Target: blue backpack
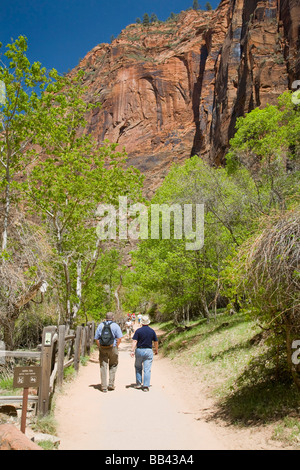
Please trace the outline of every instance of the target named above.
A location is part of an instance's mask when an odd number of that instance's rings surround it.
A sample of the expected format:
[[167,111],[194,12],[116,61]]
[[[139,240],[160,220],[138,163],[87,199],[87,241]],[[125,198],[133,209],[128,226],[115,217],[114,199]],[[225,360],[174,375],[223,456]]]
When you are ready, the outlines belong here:
[[104,325],[102,329],[101,334],[99,339],[100,345],[105,346],[110,346],[113,344],[114,340],[114,336],[111,329],[111,323],[113,322],[107,322],[109,321],[105,322],[104,321]]

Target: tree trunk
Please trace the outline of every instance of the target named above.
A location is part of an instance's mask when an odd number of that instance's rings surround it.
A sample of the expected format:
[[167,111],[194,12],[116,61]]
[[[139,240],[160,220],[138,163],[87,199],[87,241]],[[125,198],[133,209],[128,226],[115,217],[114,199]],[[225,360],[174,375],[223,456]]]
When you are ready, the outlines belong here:
[[40,280],[38,283],[30,287],[28,291],[20,297],[14,305],[16,309],[19,309],[26,304],[36,296],[38,292],[41,288],[45,281],[44,280]]
[[202,312],[205,318],[209,321],[210,319],[210,315],[209,311],[205,297],[200,296],[200,303],[202,308]]
[[66,293],[66,323],[71,327],[72,318],[71,317],[71,282],[69,272],[68,261],[64,260],[63,263],[65,279]]
[[5,349],[8,350],[14,350],[14,339],[15,323],[19,315],[19,310],[15,308],[13,312],[9,314],[1,315],[1,324],[3,328],[3,338],[5,345]]
[[119,292],[121,288],[122,284],[122,276],[120,276],[120,282],[114,294],[116,299],[117,305],[117,312],[118,314],[121,313],[121,306],[119,296]]
[[5,195],[5,207],[3,224],[2,241],[2,251],[6,250],[7,246],[7,236],[8,226],[10,207],[10,185],[11,183],[10,178],[11,180],[10,173],[10,166],[11,152],[7,136],[6,134],[7,146],[7,153],[5,169],[6,173],[5,178],[6,182]]

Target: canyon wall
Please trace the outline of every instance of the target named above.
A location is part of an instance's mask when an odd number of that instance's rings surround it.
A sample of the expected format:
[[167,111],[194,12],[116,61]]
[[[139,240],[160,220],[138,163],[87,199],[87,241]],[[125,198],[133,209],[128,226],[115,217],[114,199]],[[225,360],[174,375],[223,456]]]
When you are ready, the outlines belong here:
[[145,184],[149,198],[161,183],[173,162],[181,162],[193,155],[197,154],[212,164],[218,165],[223,163],[230,138],[234,135],[236,119],[256,107],[274,103],[279,95],[292,86],[293,81],[300,80],[300,0],[223,0],[215,11],[182,11],[174,20],[145,26],[138,24],[129,25],[111,44],[100,44],[88,53],[75,70],[84,69],[88,100],[102,103],[101,109],[95,109],[89,114],[87,130],[101,143],[105,139],[119,143],[119,149],[124,147],[128,155],[128,164],[136,166],[146,175]]

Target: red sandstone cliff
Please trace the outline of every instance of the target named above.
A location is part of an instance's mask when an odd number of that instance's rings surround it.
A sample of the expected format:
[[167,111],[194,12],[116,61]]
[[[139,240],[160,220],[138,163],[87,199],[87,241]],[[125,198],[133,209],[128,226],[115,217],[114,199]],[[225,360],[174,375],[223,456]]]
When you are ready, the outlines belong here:
[[100,44],[87,54],[77,67],[85,70],[89,100],[94,94],[103,107],[93,111],[88,118],[88,129],[100,142],[106,139],[117,143],[128,152],[128,162],[146,174],[146,185],[149,196],[165,176],[172,162],[179,162],[197,153],[213,164],[222,163],[230,139],[234,132],[236,118],[258,106],[274,102],[279,94],[291,87],[293,81],[300,78],[300,0],[223,0],[215,11],[209,12],[183,11],[175,21],[153,24],[148,27],[136,24],[128,26],[112,44]]

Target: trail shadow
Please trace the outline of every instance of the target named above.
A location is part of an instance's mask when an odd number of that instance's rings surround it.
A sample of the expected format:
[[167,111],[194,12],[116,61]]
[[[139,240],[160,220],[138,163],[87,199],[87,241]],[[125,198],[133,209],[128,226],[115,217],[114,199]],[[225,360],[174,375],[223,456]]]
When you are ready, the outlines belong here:
[[215,419],[220,418],[230,424],[241,424],[247,426],[258,424],[272,423],[289,415],[299,415],[299,393],[295,385],[292,380],[284,362],[279,362],[276,367],[276,362],[269,350],[258,357],[251,360],[235,381],[227,395],[220,400],[214,413],[210,418]]
[[187,332],[189,334],[187,346],[194,341],[198,341],[199,339],[204,340],[217,333],[221,331],[229,330],[245,320],[237,316],[236,317],[227,322],[217,323],[217,324],[212,321],[209,325],[210,329],[207,331],[198,333],[197,327],[207,322],[206,319],[201,319],[200,321],[189,326],[179,326],[170,331],[168,331],[159,335],[159,342],[161,346],[176,339],[179,333]]
[[95,389],[99,391],[103,391],[101,389],[101,384],[92,384],[90,385],[89,386],[89,387],[93,387]]
[[247,340],[239,344],[234,345],[215,354],[209,354],[208,357],[212,360],[222,359],[223,358],[230,354],[245,350],[250,350],[251,346],[251,340]]
[[132,383],[130,384],[129,384],[125,386],[127,388],[125,389],[132,388],[137,390],[141,390],[142,392],[142,388],[143,387],[137,388],[136,383]]
[[293,384],[287,384],[272,382],[263,382],[253,385],[248,385],[226,397],[219,405],[218,409],[212,414],[208,420],[214,420],[220,418],[230,424],[248,426],[252,426],[258,424],[265,424],[275,422],[290,415],[300,416],[297,410],[299,403],[299,396],[293,386]]
[[136,388],[136,383],[132,383],[125,386],[127,388]]
[[97,363],[99,363],[99,359],[98,358],[96,359],[90,358],[88,362]]

